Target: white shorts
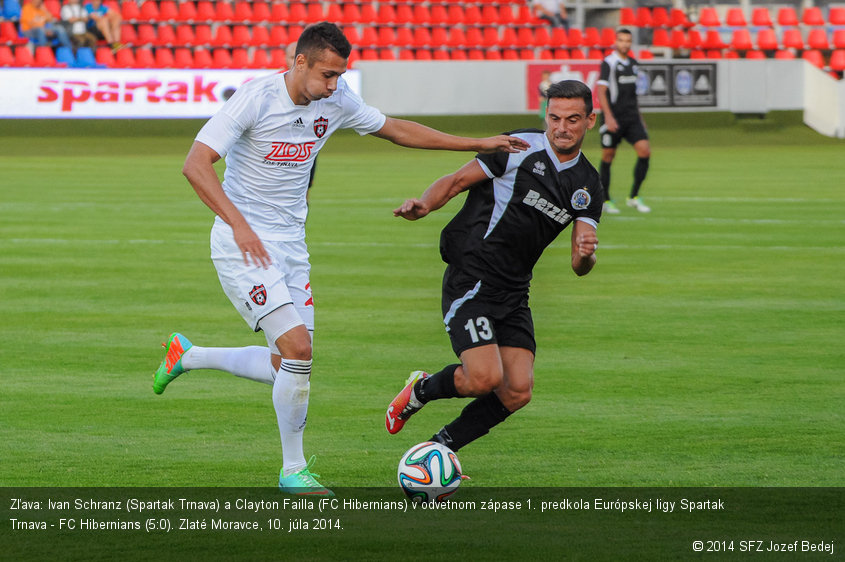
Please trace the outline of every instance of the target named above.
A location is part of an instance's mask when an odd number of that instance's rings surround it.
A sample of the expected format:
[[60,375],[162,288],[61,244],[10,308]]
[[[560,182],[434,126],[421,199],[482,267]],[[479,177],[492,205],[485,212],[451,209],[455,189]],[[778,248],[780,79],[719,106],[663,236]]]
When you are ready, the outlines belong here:
[[228,225],[215,223],[211,231],[210,241],[211,257],[224,292],[249,326],[256,332],[260,330],[259,322],[264,317],[283,306],[292,303],[307,329],[312,332],[314,328],[314,309],[309,278],[310,274],[309,254],[304,240],[290,241],[261,240],[273,261],[267,270],[252,263],[245,264],[242,253],[234,240],[232,229]]

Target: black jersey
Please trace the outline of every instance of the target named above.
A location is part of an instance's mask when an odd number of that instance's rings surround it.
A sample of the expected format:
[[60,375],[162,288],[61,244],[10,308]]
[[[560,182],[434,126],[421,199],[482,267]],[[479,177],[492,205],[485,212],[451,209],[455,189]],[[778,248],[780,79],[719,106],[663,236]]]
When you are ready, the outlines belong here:
[[606,86],[608,90],[608,97],[612,113],[617,120],[634,119],[639,119],[639,111],[637,99],[637,91],[638,63],[632,56],[624,59],[615,51],[603,59],[601,66],[599,79],[596,83]]
[[524,289],[528,287],[534,266],[544,250],[573,220],[582,219],[597,225],[601,215],[603,196],[598,173],[582,153],[571,161],[560,164],[543,130],[524,130],[508,133],[527,141],[531,145],[525,152],[513,153],[478,154],[476,158],[491,178],[470,189],[463,207],[442,231],[440,245],[441,256],[445,262],[493,286],[506,289]]

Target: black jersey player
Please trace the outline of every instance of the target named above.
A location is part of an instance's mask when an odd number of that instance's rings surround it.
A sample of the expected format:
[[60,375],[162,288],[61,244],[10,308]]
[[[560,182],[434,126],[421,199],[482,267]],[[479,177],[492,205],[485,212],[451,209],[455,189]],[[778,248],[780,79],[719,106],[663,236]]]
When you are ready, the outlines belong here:
[[609,195],[611,165],[615,156],[617,147],[623,138],[632,145],[638,156],[634,171],[634,180],[626,204],[644,213],[651,211],[639,195],[640,188],[648,170],[650,154],[650,146],[648,134],[638,106],[636,87],[638,68],[637,62],[630,54],[632,35],[628,29],[621,29],[617,31],[614,51],[603,60],[597,85],[597,94],[602,112],[600,129],[602,152],[600,168],[601,181],[605,189],[605,210],[609,213],[620,212]]
[[436,180],[420,197],[406,200],[393,214],[411,220],[422,218],[465,190],[469,190],[463,207],[441,233],[440,252],[447,265],[442,288],[442,308],[445,326],[459,361],[431,375],[416,370],[386,411],[386,428],[392,434],[400,431],[409,417],[429,401],[453,397],[474,397],[457,418],[431,437],[455,450],[478,438],[531,400],[535,343],[528,293],[533,267],[546,247],[571,224],[571,267],[578,276],[589,274],[596,262],[596,228],[602,212],[603,194],[598,173],[579,150],[587,131],[595,125],[591,90],[582,82],[567,80],[549,86],[545,130],[524,130],[511,133],[529,143],[528,151],[498,156],[479,155],[456,172]]

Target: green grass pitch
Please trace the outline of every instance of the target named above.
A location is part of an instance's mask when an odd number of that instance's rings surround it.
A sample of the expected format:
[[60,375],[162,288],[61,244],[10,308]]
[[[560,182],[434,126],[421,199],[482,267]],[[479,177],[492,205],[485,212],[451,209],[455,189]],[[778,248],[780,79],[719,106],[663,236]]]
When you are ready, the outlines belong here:
[[[845,351],[845,143],[816,136],[788,113],[757,123],[714,114],[701,116],[649,115],[654,156],[642,194],[654,211],[645,217],[629,209],[601,220],[598,264],[590,275],[577,279],[569,268],[568,231],[547,251],[536,269],[531,295],[538,345],[533,402],[460,455],[470,480],[463,486],[843,486],[845,482]],[[199,122],[5,122],[0,128],[0,380],[0,486],[274,486],[282,459],[269,387],[210,370],[183,375],[160,397],[151,392],[152,373],[163,356],[159,343],[174,329],[205,346],[262,345],[264,337],[251,333],[223,295],[207,253],[211,216],[179,172]],[[315,469],[327,486],[394,486],[398,457],[457,415],[466,400],[431,403],[395,437],[383,430],[383,412],[411,369],[435,370],[454,360],[439,315],[439,231],[459,207],[458,201],[422,221],[410,223],[392,217],[392,208],[468,160],[472,155],[407,150],[376,139],[338,133],[320,157],[308,226],[317,326],[306,453],[319,456]],[[532,116],[428,121],[447,130],[481,136],[539,124]],[[623,200],[633,168],[633,150],[623,145],[614,166],[612,193]],[[596,132],[591,132],[584,151],[595,165],[600,158]]]

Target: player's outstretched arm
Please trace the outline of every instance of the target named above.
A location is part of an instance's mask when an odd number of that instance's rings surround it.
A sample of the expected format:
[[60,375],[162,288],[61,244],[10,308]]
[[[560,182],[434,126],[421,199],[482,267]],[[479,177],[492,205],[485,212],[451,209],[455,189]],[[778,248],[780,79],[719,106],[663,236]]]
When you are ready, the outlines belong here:
[[242,252],[245,264],[251,258],[256,265],[267,268],[270,264],[271,260],[261,241],[248,224],[243,216],[226,195],[212,165],[221,158],[212,148],[196,140],[192,146],[185,161],[182,171],[201,200],[216,214],[232,227],[235,240]]
[[506,135],[500,135],[484,138],[461,137],[445,133],[412,121],[393,118],[388,117],[383,127],[372,135],[391,141],[398,145],[412,148],[463,151],[473,151],[482,153],[503,152],[514,153],[528,149],[528,144],[520,138]]
[[595,253],[598,245],[598,241],[595,228],[591,224],[577,220],[573,222],[572,239],[572,247],[571,251],[573,271],[579,276],[585,275],[591,271],[596,263],[596,257]]
[[487,179],[486,175],[478,161],[473,159],[454,173],[442,177],[437,180],[424,192],[420,198],[409,198],[399,207],[393,211],[394,215],[409,220],[416,220],[440,208],[453,198],[470,187]]

